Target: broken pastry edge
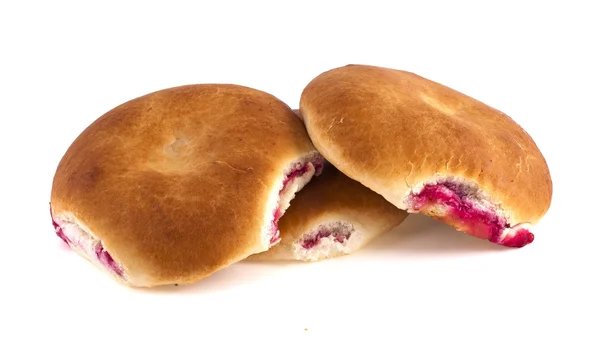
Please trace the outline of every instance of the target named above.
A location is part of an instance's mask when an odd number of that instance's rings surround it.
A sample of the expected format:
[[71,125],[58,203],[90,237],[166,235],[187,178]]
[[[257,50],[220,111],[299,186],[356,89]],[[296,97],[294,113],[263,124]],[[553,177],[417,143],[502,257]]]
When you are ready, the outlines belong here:
[[[407,217],[406,213],[400,209],[405,215],[396,216],[395,220],[389,220],[387,224],[372,222],[361,213],[354,210],[349,210],[314,217],[302,224],[303,228],[295,229],[294,234],[284,233],[281,242],[267,251],[249,257],[247,261],[274,262],[290,262],[311,263],[350,255],[366,247],[374,240],[401,225]],[[329,231],[332,227],[338,235],[321,235],[320,239],[315,239],[322,230]],[[352,233],[345,239],[336,239],[340,233]],[[306,244],[307,240],[315,240],[312,244],[313,246],[307,249]]]
[[266,251],[276,245],[281,241],[280,232],[278,226],[278,221],[284,214],[289,207],[291,202],[295,197],[297,192],[303,189],[314,177],[318,176],[322,173],[324,165],[324,158],[317,152],[304,156],[291,163],[283,170],[280,178],[276,181],[275,185],[281,185],[272,187],[267,206],[268,210],[265,212],[264,223],[262,230],[262,249],[259,251]]
[[50,205],[50,211],[52,223],[54,227],[55,233],[61,239],[75,252],[89,262],[121,283],[135,286],[138,284],[144,284],[137,278],[133,278],[129,275],[128,270],[120,261],[117,254],[108,247],[105,242],[92,233],[90,229],[76,217],[74,213],[66,211],[57,213],[52,208],[51,202]]
[[[533,242],[534,238],[532,231],[533,224],[529,222],[516,222],[512,213],[485,191],[474,181],[464,177],[438,174],[419,183],[407,189],[399,207],[410,213],[420,213],[434,218],[464,233],[504,246],[521,248]],[[446,199],[431,199],[433,193]]]

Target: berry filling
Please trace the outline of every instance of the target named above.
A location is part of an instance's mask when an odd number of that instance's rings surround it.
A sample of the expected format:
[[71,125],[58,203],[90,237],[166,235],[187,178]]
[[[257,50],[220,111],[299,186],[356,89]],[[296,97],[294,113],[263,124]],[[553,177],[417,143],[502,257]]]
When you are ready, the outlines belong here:
[[277,208],[274,212],[274,216],[273,220],[271,224],[271,233],[272,233],[271,237],[270,242],[269,242],[271,246],[279,242],[280,240],[280,232],[278,228],[278,223],[279,219],[283,216],[279,208]]
[[98,242],[95,247],[95,253],[98,260],[106,267],[112,270],[118,275],[122,277],[123,275],[123,271],[114,260],[110,254],[106,251],[100,242]]
[[101,241],[96,239],[78,227],[76,223],[64,221],[59,224],[55,219],[51,210],[52,223],[55,229],[55,234],[65,242],[69,247],[82,253],[90,260],[99,262],[99,263],[119,276],[124,278],[124,273],[123,269],[112,257],[103,246]]
[[510,247],[522,247],[534,241],[534,235],[527,228],[527,223],[511,226],[506,219],[498,214],[493,205],[486,201],[480,200],[474,193],[472,188],[456,182],[446,181],[435,184],[425,185],[421,191],[415,194],[411,193],[409,197],[409,211],[426,213],[450,225],[457,227],[466,233],[479,238],[486,239],[491,242]]
[[301,244],[304,249],[311,249],[319,245],[324,237],[325,238],[332,237],[334,242],[338,243],[343,244],[349,239],[353,232],[346,230],[333,230],[323,230],[319,231],[316,235],[309,237],[303,240]]
[[352,223],[344,221],[329,221],[322,223],[317,227],[304,235],[294,242],[293,247],[294,258],[301,261],[312,262],[344,255],[349,254],[359,249],[365,237],[361,233]]
[[[288,172],[279,191],[280,197],[284,193],[286,189],[296,178],[300,177],[311,170],[311,167],[313,167],[315,171],[315,177],[321,174],[323,167],[323,162],[320,160],[316,160],[300,166]],[[274,211],[273,215],[273,219],[271,223],[271,235],[270,244],[271,246],[277,244],[280,240],[280,233],[278,227],[278,223],[279,219],[283,216],[283,212],[281,209],[281,203]]]

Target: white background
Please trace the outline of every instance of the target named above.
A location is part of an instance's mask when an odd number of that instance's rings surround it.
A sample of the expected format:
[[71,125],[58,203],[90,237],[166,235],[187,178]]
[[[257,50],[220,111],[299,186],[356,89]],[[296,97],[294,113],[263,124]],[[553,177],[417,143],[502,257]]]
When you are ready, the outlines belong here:
[[[359,6],[350,2],[280,1],[269,4],[256,0],[243,2],[213,1],[145,3],[117,2],[5,1],[0,4],[0,194],[3,223],[0,244],[0,342],[50,341],[73,342],[216,342],[228,338],[246,341],[346,341],[371,339],[375,342],[541,342],[551,338],[564,342],[599,342],[599,239],[597,163],[599,99],[599,13],[592,1],[398,2],[363,1]],[[552,208],[535,229],[536,242],[522,249],[501,249],[421,217],[412,217],[402,226],[353,256],[309,265],[240,263],[192,286],[141,291],[120,286],[63,246],[53,232],[47,206],[55,167],[72,141],[94,119],[120,103],[152,91],[181,84],[217,82],[236,83],[265,90],[296,108],[303,88],[317,73],[350,63],[371,64],[412,71],[462,91],[509,114],[531,134],[546,157],[555,183]]]

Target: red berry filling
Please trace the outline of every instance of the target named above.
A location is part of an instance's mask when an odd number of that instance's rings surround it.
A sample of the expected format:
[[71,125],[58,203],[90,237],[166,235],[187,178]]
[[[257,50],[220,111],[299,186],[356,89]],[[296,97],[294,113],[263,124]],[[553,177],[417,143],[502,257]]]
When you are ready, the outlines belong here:
[[445,214],[439,219],[450,224],[457,224],[467,233],[476,237],[488,240],[495,243],[510,247],[522,247],[533,242],[535,236],[524,227],[519,225],[511,226],[505,219],[501,217],[489,206],[478,205],[470,195],[467,186],[452,182],[441,182],[443,183],[425,185],[419,193],[410,195],[411,210],[417,212],[424,210],[431,206],[442,205],[446,208]]
[[112,270],[120,276],[122,277],[123,275],[123,271],[117,264],[112,257],[104,248],[100,242],[97,242],[99,243],[95,246],[95,250],[96,256],[101,263],[108,268]]
[[333,236],[335,242],[342,243],[342,244],[350,238],[352,232],[348,231],[336,230],[320,230],[316,235],[311,237],[304,240],[301,244],[304,249],[311,249],[320,244],[321,239]]
[[[315,170],[315,176],[320,175],[324,166],[322,160],[315,160],[300,167],[292,170],[287,174],[280,189],[279,194],[281,194],[292,181],[306,173],[310,170],[311,163]],[[278,225],[277,226],[279,219],[284,215],[278,206],[274,212],[274,216],[273,220],[271,224],[271,235],[270,244],[272,245],[276,243],[280,240]]]

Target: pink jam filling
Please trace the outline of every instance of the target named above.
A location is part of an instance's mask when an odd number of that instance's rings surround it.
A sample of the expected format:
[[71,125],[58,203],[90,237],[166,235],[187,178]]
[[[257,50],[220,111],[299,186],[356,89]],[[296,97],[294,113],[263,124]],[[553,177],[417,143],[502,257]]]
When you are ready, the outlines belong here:
[[[476,206],[469,197],[465,188],[459,184],[449,182],[427,185],[417,194],[411,195],[412,210],[419,211],[428,206],[435,204],[443,204],[448,208],[445,217],[440,219],[443,221],[462,223],[461,227],[466,227],[468,234],[499,244],[510,247],[522,247],[534,241],[534,235],[525,228],[517,226],[512,227],[505,219],[498,216],[495,211],[490,208],[486,209]],[[503,230],[517,230],[506,235],[506,237],[502,238]]]
[[[296,178],[301,176],[310,170],[310,164],[312,164],[315,170],[315,176],[320,175],[324,166],[322,160],[315,160],[302,166],[302,167],[291,171],[287,174],[285,179],[279,192],[280,195],[290,183]],[[271,231],[272,235],[270,241],[271,246],[276,243],[280,240],[280,236],[278,227],[278,223],[279,219],[283,216],[283,214],[279,207],[274,210],[274,216],[273,220],[271,224]]]
[[320,244],[321,239],[329,237],[333,235],[335,241],[339,243],[343,243],[349,239],[351,235],[351,232],[347,232],[322,230],[317,233],[316,235],[305,240],[301,244],[304,249],[311,249]]
[[323,165],[321,162],[315,162],[305,164],[303,167],[291,171],[287,174],[279,193],[280,195],[283,191],[288,185],[291,182],[296,178],[304,174],[309,171],[310,167],[310,164],[312,164],[315,170],[315,175],[319,175],[322,171]]
[[272,245],[280,241],[280,233],[278,227],[278,223],[279,219],[283,216],[279,208],[277,208],[274,212],[274,216],[273,220],[271,224],[271,231],[272,235],[270,240],[270,244]]
[[[94,248],[97,260],[103,265],[107,268],[113,271],[122,278],[123,276],[123,270],[114,260],[110,254],[106,251],[101,242],[97,242]],[[55,234],[61,239],[69,246],[77,244],[72,242],[69,238],[64,232],[64,230],[54,219],[52,214],[52,210],[50,210],[51,217],[53,225],[55,229]],[[85,251],[84,249],[81,250]]]
[[112,257],[104,248],[100,242],[95,246],[95,252],[98,259],[103,265],[112,270],[118,275],[122,277],[123,277],[123,271],[117,264]]

